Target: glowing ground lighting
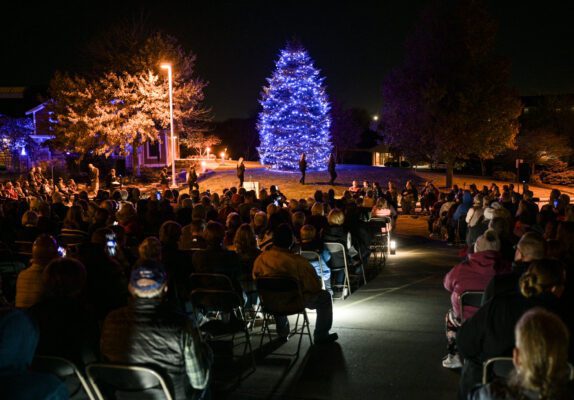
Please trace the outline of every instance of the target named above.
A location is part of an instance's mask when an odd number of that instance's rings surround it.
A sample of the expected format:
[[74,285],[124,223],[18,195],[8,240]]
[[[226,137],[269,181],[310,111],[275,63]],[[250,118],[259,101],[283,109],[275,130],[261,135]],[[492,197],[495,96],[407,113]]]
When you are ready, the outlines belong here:
[[262,108],[258,120],[258,127],[261,143],[258,149],[261,163],[275,170],[297,170],[300,156],[305,153],[309,170],[326,169],[329,156],[332,150],[330,131],[331,122],[330,107],[323,83],[323,78],[321,78],[306,50],[297,44],[289,44],[286,49],[282,50],[272,76],[268,80],[268,86],[264,87],[261,102]]

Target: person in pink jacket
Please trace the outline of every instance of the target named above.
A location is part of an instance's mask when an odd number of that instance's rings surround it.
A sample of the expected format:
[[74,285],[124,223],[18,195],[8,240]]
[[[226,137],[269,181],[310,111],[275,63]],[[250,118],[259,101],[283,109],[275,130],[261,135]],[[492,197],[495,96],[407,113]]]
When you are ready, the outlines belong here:
[[474,251],[466,259],[451,269],[444,278],[444,288],[451,293],[451,307],[446,315],[447,356],[443,360],[443,366],[447,368],[458,368],[462,366],[456,347],[456,333],[461,324],[461,316],[465,320],[471,317],[476,311],[477,307],[465,307],[464,315],[461,315],[459,299],[464,292],[471,291],[483,291],[493,277],[498,274],[510,272],[510,264],[502,256],[500,252],[500,240],[494,230],[489,229],[476,240]]

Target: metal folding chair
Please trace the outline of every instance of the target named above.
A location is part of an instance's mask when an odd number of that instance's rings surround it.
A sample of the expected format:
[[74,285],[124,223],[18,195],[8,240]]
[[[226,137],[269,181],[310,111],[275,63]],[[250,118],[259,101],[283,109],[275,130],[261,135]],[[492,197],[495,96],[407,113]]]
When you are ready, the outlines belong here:
[[461,323],[465,322],[464,315],[464,308],[469,306],[473,307],[480,308],[482,303],[482,299],[484,292],[482,291],[467,291],[463,292],[459,298],[460,311],[461,315],[460,314]]
[[[288,335],[300,335],[296,353],[292,354],[286,354],[272,353],[275,355],[282,355],[299,357],[303,336],[308,335],[310,343],[313,346],[313,340],[311,335],[309,321],[305,306],[305,303],[300,284],[296,279],[289,277],[273,276],[275,277],[260,277],[256,279],[257,290],[259,294],[261,302],[261,308],[264,317],[263,321],[261,342],[259,346],[262,346],[266,333],[270,341],[272,338],[269,326],[269,322],[272,315],[287,317],[291,315],[297,315],[295,326]],[[302,315],[304,321],[299,329],[299,320]]]
[[[333,288],[342,288],[342,295],[339,299],[345,299],[345,289],[347,289],[349,295],[353,294],[352,293],[349,276],[349,273],[347,259],[346,249],[344,245],[340,243],[332,242],[324,242],[325,247],[332,255],[339,252],[342,252],[344,261],[344,268],[345,278],[342,285],[334,284]],[[331,268],[331,272],[339,271],[340,269]]]
[[252,347],[248,324],[245,318],[243,307],[243,300],[234,288],[233,284],[228,276],[222,274],[208,273],[194,273],[190,275],[191,292],[190,297],[196,317],[199,312],[205,315],[208,312],[215,312],[219,314],[225,314],[230,316],[229,321],[216,320],[210,321],[203,325],[199,326],[200,331],[209,335],[211,339],[227,335],[230,335],[233,343],[236,333],[243,332],[245,339],[243,353],[243,357],[249,351],[254,371],[256,368],[255,360]]
[[94,400],[95,398],[88,383],[82,374],[78,369],[75,364],[68,360],[60,357],[46,356],[36,356],[32,363],[32,370],[42,372],[51,373],[61,379],[67,386],[70,399],[76,400],[85,399]]
[[376,217],[369,220],[369,224],[370,230],[373,235],[373,239],[370,247],[373,253],[375,264],[378,268],[382,268],[386,262],[386,256],[390,251],[390,219],[386,217]]
[[128,365],[96,363],[87,366],[86,372],[88,379],[94,390],[96,399],[99,400],[122,399],[128,398],[133,399],[158,399],[172,400],[174,397],[168,386],[168,381],[158,372],[148,367]]

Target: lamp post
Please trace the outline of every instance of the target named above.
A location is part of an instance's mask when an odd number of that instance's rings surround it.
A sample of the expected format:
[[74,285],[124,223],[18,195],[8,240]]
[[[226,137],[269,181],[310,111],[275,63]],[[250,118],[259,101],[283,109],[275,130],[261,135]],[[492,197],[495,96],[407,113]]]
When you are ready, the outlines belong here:
[[164,63],[160,65],[162,69],[167,69],[168,73],[169,95],[170,119],[171,154],[172,172],[172,187],[176,187],[176,182],[175,159],[175,138],[174,134],[173,111],[173,99],[172,76],[172,65],[169,63]]

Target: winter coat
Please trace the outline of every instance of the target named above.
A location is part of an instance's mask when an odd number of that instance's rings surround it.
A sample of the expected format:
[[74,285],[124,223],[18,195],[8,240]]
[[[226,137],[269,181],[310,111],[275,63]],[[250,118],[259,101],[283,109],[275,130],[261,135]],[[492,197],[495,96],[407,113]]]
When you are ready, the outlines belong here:
[[466,217],[466,215],[471,208],[473,204],[473,200],[471,195],[470,193],[465,191],[463,195],[462,201],[461,203],[456,210],[453,215],[453,219],[456,220],[462,219]]
[[115,363],[124,363],[145,365],[150,364],[155,366],[170,377],[176,399],[182,399],[189,398],[187,394],[190,390],[190,383],[186,372],[185,347],[191,337],[192,324],[187,317],[168,308],[157,298],[148,299],[134,298],[132,302],[127,306],[110,313],[104,322],[101,341],[101,351],[106,360]]
[[[468,259],[453,267],[449,273],[444,277],[444,286],[447,291],[451,292],[451,302],[455,315],[460,317],[461,313],[459,300],[461,295],[467,291],[484,291],[494,275],[510,272],[510,265],[501,255],[498,251],[488,250],[480,252],[469,254]],[[465,307],[464,319],[468,319],[476,312],[477,308],[473,307]]]

